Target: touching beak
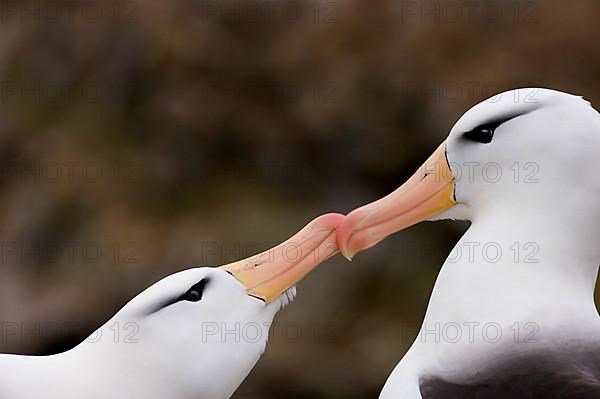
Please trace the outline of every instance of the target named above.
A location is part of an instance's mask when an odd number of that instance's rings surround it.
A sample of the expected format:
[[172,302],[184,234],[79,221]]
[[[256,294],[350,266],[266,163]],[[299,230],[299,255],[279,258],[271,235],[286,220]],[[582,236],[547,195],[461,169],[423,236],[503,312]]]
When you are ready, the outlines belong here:
[[340,252],[349,260],[359,251],[372,247],[391,234],[431,217],[453,206],[456,202],[454,198],[454,180],[446,155],[446,142],[443,142],[438,148],[412,177],[396,190],[385,197],[356,209],[348,214],[338,230],[337,241]]
[[229,272],[245,286],[249,295],[257,297],[269,303],[298,282],[321,263],[338,252],[336,241],[336,230],[345,217],[340,214],[331,213],[316,218],[288,240],[271,249],[246,259],[220,267]]

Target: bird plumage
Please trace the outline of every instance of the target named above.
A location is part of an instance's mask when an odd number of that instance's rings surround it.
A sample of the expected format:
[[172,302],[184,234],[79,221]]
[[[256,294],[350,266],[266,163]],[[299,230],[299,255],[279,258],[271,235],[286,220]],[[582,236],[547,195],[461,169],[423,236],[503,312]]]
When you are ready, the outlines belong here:
[[[600,262],[600,204],[600,181],[596,172],[600,169],[600,115],[581,97],[546,89],[519,89],[502,93],[474,106],[457,121],[443,145],[425,165],[428,173],[417,172],[407,184],[385,198],[352,211],[340,227],[339,244],[341,250],[353,253],[372,245],[386,236],[421,220],[457,219],[471,221],[471,225],[458,242],[438,275],[420,331],[413,345],[388,378],[380,397],[386,399],[508,398],[513,399],[582,398],[599,397],[600,375],[600,319],[594,304],[594,288]],[[452,198],[443,199],[441,190],[453,184]]]
[[166,399],[225,399],[230,397],[249,373],[265,350],[271,324],[276,313],[294,299],[296,293],[295,284],[324,260],[336,253],[335,230],[343,215],[327,214],[315,219],[284,243],[257,255],[218,268],[202,267],[192,268],[167,276],[137,295],[92,335],[71,350],[51,356],[29,356],[0,354],[0,398],[5,399]]

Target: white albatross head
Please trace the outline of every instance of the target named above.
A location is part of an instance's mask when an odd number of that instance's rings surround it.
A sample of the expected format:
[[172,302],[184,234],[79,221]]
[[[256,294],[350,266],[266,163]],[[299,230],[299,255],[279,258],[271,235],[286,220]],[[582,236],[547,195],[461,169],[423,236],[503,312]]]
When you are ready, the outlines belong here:
[[[30,356],[0,355],[0,367],[6,378],[0,382],[1,397],[29,398],[42,397],[71,398],[220,399],[229,398],[248,374],[264,351],[267,343],[270,325],[276,313],[294,299],[296,283],[322,262],[337,252],[335,237],[336,229],[344,217],[338,214],[328,214],[317,218],[284,243],[253,257],[217,268],[199,267],[176,273],[159,281],[136,296],[98,330],[72,350],[53,356]],[[56,392],[55,396],[45,396],[49,392]]]
[[[130,374],[130,384],[142,387],[156,385],[151,391],[160,392],[166,388],[172,398],[204,397],[209,398],[228,398],[249,373],[265,350],[269,332],[269,327],[276,313],[295,298],[296,291],[295,286],[280,286],[286,290],[266,303],[264,299],[248,294],[248,288],[229,272],[222,268],[199,267],[176,273],[165,278],[148,288],[133,299],[122,309],[100,330],[92,335],[83,345],[95,352],[97,348],[110,355],[115,367]],[[96,342],[100,333],[102,341]],[[120,339],[115,341],[117,331]]]
[[150,369],[142,374],[163,382],[169,389],[169,398],[226,398],[231,395],[250,371],[264,351],[268,340],[269,328],[276,313],[295,298],[296,291],[295,284],[322,262],[336,253],[335,232],[344,216],[336,214],[328,214],[315,219],[292,237],[278,246],[246,259],[217,268],[194,268],[177,273],[163,279],[137,296],[115,316],[114,321],[122,320],[121,324],[128,322],[139,328],[136,352],[144,351],[137,360],[139,365]]
[[555,228],[558,224],[565,235],[577,230],[580,236],[600,234],[600,181],[597,174],[600,169],[600,114],[583,98],[554,90],[531,88],[508,91],[477,104],[464,114],[452,128],[448,137],[416,173],[400,188],[383,198],[352,211],[338,229],[338,243],[341,253],[349,259],[360,251],[373,246],[391,234],[424,220],[453,219],[474,221],[487,218],[510,218],[514,221],[534,220],[547,228]]

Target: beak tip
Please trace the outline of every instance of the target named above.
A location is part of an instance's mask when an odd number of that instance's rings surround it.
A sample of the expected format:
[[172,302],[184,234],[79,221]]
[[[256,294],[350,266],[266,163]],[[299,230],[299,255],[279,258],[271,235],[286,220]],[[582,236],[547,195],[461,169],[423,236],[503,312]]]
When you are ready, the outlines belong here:
[[340,241],[338,236],[338,241],[337,246],[338,244],[339,251],[343,257],[347,260],[351,262],[356,253],[349,248],[350,247],[350,243],[348,241],[344,240]]

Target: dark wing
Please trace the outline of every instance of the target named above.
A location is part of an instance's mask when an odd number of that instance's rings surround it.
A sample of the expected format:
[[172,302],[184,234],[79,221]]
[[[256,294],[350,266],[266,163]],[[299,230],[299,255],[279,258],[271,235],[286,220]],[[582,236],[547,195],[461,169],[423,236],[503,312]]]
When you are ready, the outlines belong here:
[[479,378],[463,382],[450,381],[434,376],[428,376],[420,379],[420,389],[423,399],[600,399],[600,350],[569,352],[549,353],[509,358],[486,369]]

